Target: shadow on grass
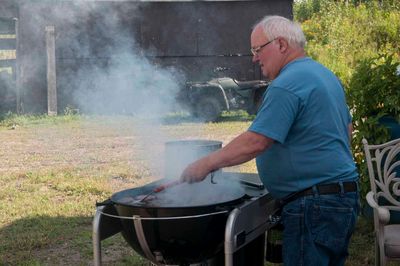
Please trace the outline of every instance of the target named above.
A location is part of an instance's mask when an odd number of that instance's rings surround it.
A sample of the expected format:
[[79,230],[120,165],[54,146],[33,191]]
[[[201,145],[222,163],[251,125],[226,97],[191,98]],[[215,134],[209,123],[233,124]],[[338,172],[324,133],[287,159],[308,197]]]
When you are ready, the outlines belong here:
[[[20,219],[6,226],[0,228],[0,265],[88,265],[93,261],[92,246],[92,217],[64,217],[37,216],[33,217]],[[346,262],[346,266],[373,265],[374,261],[374,248],[373,225],[371,220],[361,216],[357,224],[356,229],[350,243],[350,256]],[[116,236],[102,241],[103,261],[105,265],[149,265],[147,261],[136,254],[132,250],[118,233]]]
[[14,265],[27,263],[27,262],[40,265],[40,259],[46,259],[55,252],[59,252],[56,256],[61,257],[69,257],[74,250],[78,250],[79,256],[82,257],[91,256],[91,247],[85,243],[87,237],[91,235],[91,227],[92,217],[62,217],[36,216],[34,217],[20,219],[4,227],[0,228],[0,262],[6,265]]
[[[56,217],[46,216],[35,216],[20,219],[6,226],[0,228],[0,265],[90,265],[93,261],[92,225],[93,217],[77,216],[79,217],[68,217],[60,216]],[[121,234],[116,234],[102,241],[101,245],[103,253],[102,258],[104,265],[149,265],[147,261],[136,254],[126,241],[123,239]]]

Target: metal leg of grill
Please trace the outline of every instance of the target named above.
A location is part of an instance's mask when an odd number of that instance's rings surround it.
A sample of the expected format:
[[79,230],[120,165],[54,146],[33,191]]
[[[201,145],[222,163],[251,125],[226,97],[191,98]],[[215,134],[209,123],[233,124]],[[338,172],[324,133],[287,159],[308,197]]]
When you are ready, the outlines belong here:
[[113,205],[106,202],[98,204],[97,203],[95,217],[94,215],[92,226],[92,238],[93,246],[94,266],[101,266],[102,263],[101,258],[101,241],[106,239],[122,231],[122,225],[120,219],[116,218],[117,217],[117,213]]
[[[132,220],[134,221],[134,226],[137,236],[137,238],[141,247],[147,258],[157,265],[161,265],[159,261],[156,257],[151,251],[148,244],[144,233],[142,224],[141,220],[139,216],[132,216],[136,219]],[[162,260],[161,257],[160,260]]]
[[233,254],[235,250],[235,246],[233,233],[233,228],[235,224],[236,219],[239,215],[240,214],[240,210],[236,208],[230,214],[227,220],[226,226],[225,237],[224,249],[225,259],[225,266],[233,266]]
[[101,266],[101,247],[100,228],[100,224],[101,212],[104,208],[104,206],[101,206],[97,207],[92,226],[92,234],[93,250],[94,262],[94,266]]
[[[272,213],[275,208],[275,202],[272,201],[266,200],[258,200],[250,201],[245,204],[238,207],[231,211],[228,217],[225,230],[224,252],[225,256],[225,266],[251,265],[255,266],[264,264],[264,255],[265,233],[270,225],[267,214]],[[254,257],[251,263],[247,265],[246,258]],[[250,222],[248,217],[253,217]]]

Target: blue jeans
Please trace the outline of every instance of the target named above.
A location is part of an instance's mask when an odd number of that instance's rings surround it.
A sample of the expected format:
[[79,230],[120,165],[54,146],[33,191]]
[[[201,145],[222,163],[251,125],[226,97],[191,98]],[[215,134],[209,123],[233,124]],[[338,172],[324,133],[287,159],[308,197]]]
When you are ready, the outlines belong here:
[[326,265],[333,266],[343,265],[348,255],[348,245],[355,226],[359,210],[359,197],[358,192],[353,192],[324,195],[319,195],[314,187],[314,195],[302,197],[290,202],[283,207],[282,214],[282,221],[284,226],[283,237],[283,261],[285,266],[322,266]]

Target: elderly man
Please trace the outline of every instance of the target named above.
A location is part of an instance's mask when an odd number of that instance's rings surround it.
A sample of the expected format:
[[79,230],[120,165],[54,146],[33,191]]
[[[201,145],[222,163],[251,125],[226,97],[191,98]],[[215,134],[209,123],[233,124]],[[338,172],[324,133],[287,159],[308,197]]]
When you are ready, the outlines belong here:
[[359,208],[358,201],[357,173],[350,149],[351,117],[345,99],[345,95],[339,79],[328,69],[306,56],[304,49],[305,37],[299,25],[285,18],[278,16],[267,16],[254,27],[251,36],[251,51],[253,55],[253,62],[259,63],[264,76],[272,81],[264,96],[262,104],[255,119],[248,130],[235,138],[223,148],[191,164],[183,171],[181,179],[188,182],[197,182],[203,180],[211,171],[224,167],[240,164],[255,158],[260,178],[272,196],[283,201],[282,220],[284,226],[283,239],[283,260],[285,265],[343,265],[348,253],[348,244],[355,225]]

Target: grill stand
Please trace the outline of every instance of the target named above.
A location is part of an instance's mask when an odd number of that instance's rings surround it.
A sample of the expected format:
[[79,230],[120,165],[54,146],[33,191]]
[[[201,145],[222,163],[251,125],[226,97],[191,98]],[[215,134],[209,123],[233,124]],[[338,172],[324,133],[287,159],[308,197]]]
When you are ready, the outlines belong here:
[[[257,265],[264,266],[265,250],[265,232],[270,228],[275,225],[271,220],[271,217],[276,213],[277,209],[276,202],[267,194],[263,192],[261,197],[253,197],[248,201],[234,209],[230,214],[227,220],[225,232],[224,252],[225,256],[225,266],[235,266],[242,265],[241,261],[245,260],[246,265]],[[260,251],[263,255],[259,256]]]
[[[254,187],[249,187],[246,191],[250,198],[232,210],[228,216],[225,229],[224,250],[224,266],[240,266],[244,265],[263,266],[265,258],[265,232],[274,225],[276,221],[272,218],[278,209],[276,203],[271,197],[266,190]],[[111,207],[107,206],[97,206],[95,215],[93,221],[93,244],[94,266],[101,266],[101,241],[122,231],[122,226],[114,207]],[[162,255],[157,252],[152,253],[149,248],[143,232],[141,218],[133,217],[135,229],[138,235],[142,249],[146,254],[147,258],[157,265],[161,265]]]
[[157,263],[156,265],[158,265],[158,261],[160,259],[159,256],[156,255],[158,259],[156,259],[156,258],[151,251],[147,243],[143,229],[142,224],[140,217],[135,217],[138,219],[134,219],[134,225],[135,229],[139,242],[140,245],[147,258],[153,262],[153,263]]
[[102,216],[101,212],[103,211],[104,207],[105,206],[98,206],[93,221],[93,223],[92,228],[93,226],[92,237],[93,247],[94,265],[96,266],[100,266],[101,264],[101,248],[100,229],[99,231],[101,216]]
[[[94,256],[94,265],[99,266],[101,265],[101,241],[106,239],[122,231],[122,226],[119,219],[112,218],[112,216],[117,216],[116,209],[112,206],[105,205],[103,206],[97,206],[95,215],[93,220],[92,229],[93,254]],[[102,214],[105,213],[112,215],[110,216],[104,215]]]

